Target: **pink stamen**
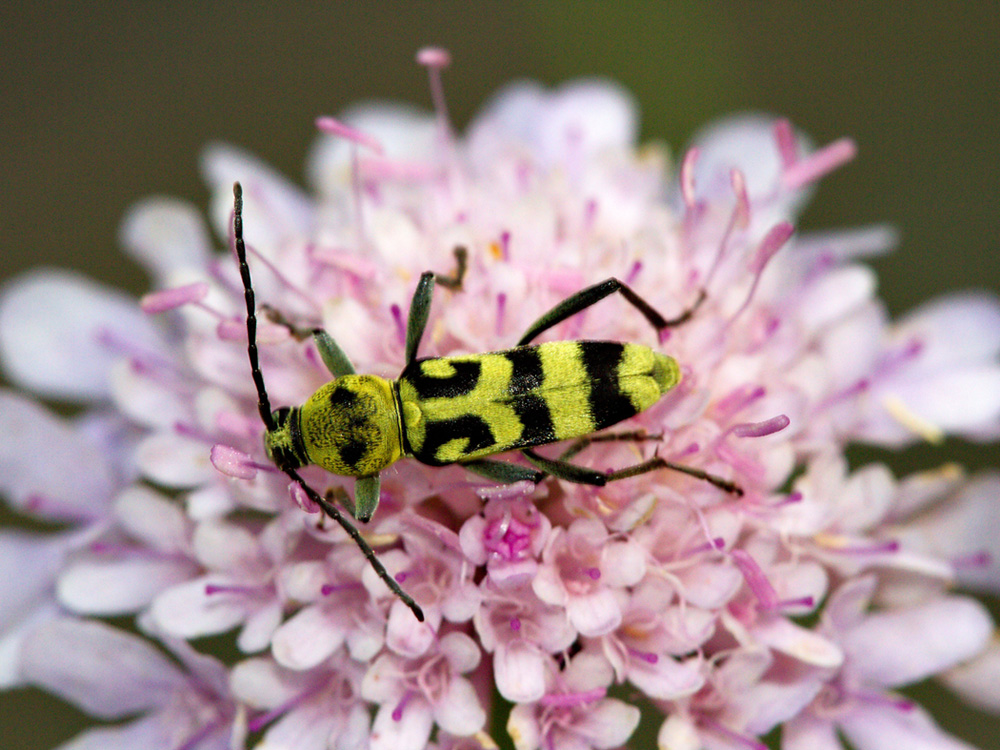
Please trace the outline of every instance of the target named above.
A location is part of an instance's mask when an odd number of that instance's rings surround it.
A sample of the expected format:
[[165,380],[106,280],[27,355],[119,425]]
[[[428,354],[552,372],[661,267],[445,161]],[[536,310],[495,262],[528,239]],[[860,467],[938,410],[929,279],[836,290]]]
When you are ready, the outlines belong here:
[[629,285],[633,284],[637,278],[643,267],[642,261],[636,260],[632,265],[626,277],[625,283]]
[[509,261],[510,257],[510,247],[511,233],[507,230],[503,230],[500,235],[500,246],[501,256],[504,261]]
[[590,690],[581,692],[557,694],[548,694],[539,699],[539,703],[545,706],[550,707],[569,708],[587,704],[603,699],[606,694],[606,689],[602,688],[595,688]]
[[880,542],[874,542],[870,544],[863,544],[848,546],[843,546],[835,547],[832,551],[843,554],[864,556],[869,555],[893,554],[899,551],[900,543],[896,540],[887,540]]
[[448,141],[450,136],[450,129],[448,113],[444,94],[441,71],[449,66],[451,61],[450,55],[445,49],[434,47],[425,47],[418,51],[416,58],[418,64],[425,66],[428,71],[432,100],[437,117],[441,136],[444,141]]
[[750,266],[750,271],[759,277],[768,263],[785,244],[794,232],[795,228],[790,222],[780,222],[769,230],[759,245]]
[[598,580],[601,576],[601,571],[595,567],[591,567],[585,571],[586,575],[593,580]]
[[654,653],[641,651],[633,648],[628,648],[627,650],[630,655],[640,660],[650,664],[656,664],[659,660],[659,656]]
[[401,309],[399,305],[395,303],[390,306],[390,311],[396,328],[397,336],[400,345],[405,345],[406,337],[406,325],[404,321]]
[[517,616],[512,616],[509,621],[510,629],[515,632],[519,631],[522,626],[521,620]]
[[315,121],[316,127],[322,132],[346,139],[354,144],[371,149],[380,156],[384,153],[381,143],[374,137],[329,116],[320,116]]
[[720,420],[725,421],[766,395],[766,389],[761,386],[741,386],[717,401],[714,410]]
[[782,182],[787,190],[796,190],[816,180],[846,163],[854,158],[857,152],[856,144],[851,139],[843,138],[830,144],[786,168],[782,175]]
[[754,423],[744,423],[735,425],[729,429],[729,432],[737,437],[743,438],[748,437],[764,437],[778,432],[786,428],[790,424],[790,420],[786,415],[782,414],[763,421]]
[[143,296],[140,301],[140,307],[146,314],[158,314],[191,303],[201,302],[207,295],[209,291],[209,285],[205,282],[197,282],[191,284],[149,293]]
[[682,162],[680,172],[680,187],[683,200],[688,210],[691,211],[696,207],[696,201],[694,179],[694,173],[695,163],[699,155],[698,148],[691,148],[685,155]]
[[354,591],[361,590],[363,587],[360,582],[348,582],[350,583],[332,584],[324,584],[321,588],[321,596],[328,596],[345,591]]
[[727,739],[752,750],[768,750],[767,745],[758,741],[755,739],[730,729],[715,721],[710,719],[703,719],[702,722],[705,726],[710,728]]
[[993,561],[993,557],[990,552],[984,550],[961,557],[954,557],[951,562],[954,567],[960,569],[984,568],[991,565]]
[[222,444],[215,444],[210,450],[210,461],[217,470],[224,475],[239,479],[250,480],[255,479],[258,467],[249,455],[230,446]]
[[222,341],[238,341],[245,340],[247,336],[246,324],[244,320],[231,318],[222,320],[216,325],[216,336]]
[[496,334],[499,335],[502,333],[507,299],[506,293],[501,292],[497,294],[496,330]]
[[243,585],[235,585],[205,584],[205,594],[211,596],[217,594],[254,595],[260,593],[260,588]]
[[297,482],[293,481],[288,484],[288,490],[292,500],[296,506],[306,513],[311,515],[320,513],[320,507],[316,502],[312,500],[303,488]]
[[761,610],[766,611],[774,610],[779,604],[778,594],[761,568],[751,556],[743,550],[735,549],[731,551],[732,559],[740,571],[758,602]]
[[[749,225],[750,215],[750,206],[749,199],[746,188],[746,182],[745,177],[742,171],[734,168],[730,173],[731,183],[736,200],[736,204],[731,219],[731,228],[744,229]],[[727,229],[727,236],[729,232]]]
[[795,491],[770,507],[776,508],[801,502],[803,498],[802,492]]
[[796,144],[791,124],[787,119],[779,119],[774,123],[773,130],[779,156],[783,167],[786,171],[796,163],[798,159]]
[[725,540],[721,537],[715,537],[712,540],[698,544],[685,550],[681,554],[681,558],[686,558],[708,552],[722,551],[725,547]]
[[408,702],[413,698],[415,693],[411,690],[407,690],[391,714],[393,720],[397,722],[401,721],[403,712]]
[[732,316],[728,322],[729,325],[740,316],[749,306],[754,297],[764,270],[769,262],[784,245],[794,232],[794,226],[788,222],[780,222],[771,229],[760,243],[750,264],[750,270],[753,274],[753,281],[746,298],[741,306]]

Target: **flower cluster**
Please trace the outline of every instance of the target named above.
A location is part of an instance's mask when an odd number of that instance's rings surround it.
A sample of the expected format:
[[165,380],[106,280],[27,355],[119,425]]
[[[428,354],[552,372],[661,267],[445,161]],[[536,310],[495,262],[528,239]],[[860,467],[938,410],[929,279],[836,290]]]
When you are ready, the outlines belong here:
[[[124,221],[123,245],[152,273],[157,289],[139,304],[70,274],[44,270],[13,281],[0,297],[0,353],[10,379],[42,397],[86,404],[80,416],[66,420],[18,392],[0,392],[0,492],[24,515],[59,524],[53,533],[6,531],[0,537],[0,686],[37,685],[114,724],[89,730],[64,747],[376,749],[490,748],[504,727],[516,748],[613,748],[630,740],[644,706],[659,713],[659,748],[747,750],[779,725],[784,750],[889,747],[964,748],[895,688],[935,675],[978,704],[1000,710],[993,622],[975,598],[948,593],[955,584],[997,592],[999,540],[994,530],[1000,475],[967,478],[953,465],[898,479],[883,464],[849,468],[843,453],[855,441],[894,447],[953,434],[988,441],[1000,436],[1000,302],[986,295],[958,294],[889,322],[864,259],[889,249],[895,238],[884,226],[813,235],[795,233],[793,221],[816,180],[855,155],[850,140],[815,148],[785,121],[744,115],[702,132],[673,171],[663,149],[635,146],[636,114],[628,95],[609,83],[585,80],[551,91],[523,83],[502,90],[460,138],[450,130],[439,85],[444,52],[424,50],[437,108],[433,115],[396,105],[364,106],[318,122],[322,133],[308,166],[315,193],[307,194],[243,152],[215,146],[204,157],[216,243],[192,206],[159,197],[138,205]],[[692,475],[665,469],[594,487],[554,480],[498,486],[456,466],[433,468],[405,459],[383,472],[379,512],[362,530],[388,570],[425,611],[424,623],[391,594],[344,532],[297,492],[266,457],[248,362],[242,290],[232,243],[232,184],[243,183],[245,231],[258,299],[265,307],[257,337],[271,403],[298,405],[329,378],[315,347],[279,320],[328,330],[360,371],[395,378],[404,359],[406,308],[421,271],[450,272],[456,247],[467,249],[468,268],[461,290],[437,289],[421,356],[508,349],[541,313],[588,284],[618,276],[668,318],[705,301],[662,341],[635,310],[615,296],[561,323],[546,337],[643,342],[678,359],[682,383],[627,425],[659,439],[592,443],[572,460],[605,472],[653,456],[731,480],[744,492],[738,497]],[[233,632],[241,658],[228,665],[197,650],[197,638]],[[320,492],[353,484],[312,467],[301,473]],[[100,619],[133,615],[141,638]]]

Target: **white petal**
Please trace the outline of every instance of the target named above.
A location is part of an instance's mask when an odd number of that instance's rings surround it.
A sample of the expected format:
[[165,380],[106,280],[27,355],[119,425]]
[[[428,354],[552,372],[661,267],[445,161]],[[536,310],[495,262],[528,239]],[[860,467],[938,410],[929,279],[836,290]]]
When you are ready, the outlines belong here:
[[247,244],[266,255],[271,255],[284,239],[291,236],[306,236],[311,230],[313,213],[310,201],[298,187],[260,160],[241,150],[225,145],[217,144],[207,148],[202,156],[201,163],[203,175],[213,192],[210,210],[212,224],[219,236],[228,238],[233,207],[233,184],[237,181],[242,183],[244,203],[244,234]]
[[521,703],[516,705],[511,709],[506,727],[507,732],[511,739],[516,750],[538,750],[541,746],[541,732],[535,706],[528,703]]
[[679,573],[679,577],[683,584],[682,595],[688,602],[702,609],[717,609],[729,601],[742,585],[743,580],[738,570],[732,564],[703,562]]
[[145,606],[164,590],[188,580],[196,571],[195,565],[187,560],[179,559],[134,556],[120,559],[95,559],[78,561],[68,567],[58,580],[57,596],[61,604],[75,613],[103,616],[112,616],[133,613]]
[[145,486],[137,485],[129,488],[119,494],[114,503],[114,512],[120,523],[130,534],[160,551],[167,552],[180,552],[188,550],[191,525],[180,505],[174,500]]
[[163,486],[174,488],[191,488],[207,482],[217,476],[216,471],[210,461],[210,447],[198,440],[177,434],[171,431],[165,431],[152,434],[140,442],[137,452],[137,459],[140,469],[146,477]]
[[[148,748],[168,746],[175,738],[176,727],[169,726],[162,715],[154,715],[112,727],[100,727],[87,730],[60,746],[56,750],[144,750]],[[202,746],[198,745],[198,750],[202,750]]]
[[604,558],[601,564],[601,580],[604,585],[612,587],[624,587],[636,585],[643,577],[646,571],[646,551],[637,542],[615,542],[604,546]]
[[486,714],[480,703],[474,687],[468,679],[452,677],[446,690],[434,705],[434,717],[438,725],[445,731],[460,737],[469,736],[482,729],[486,719]]
[[637,113],[633,99],[625,89],[611,81],[581,80],[562,85],[547,99],[541,113],[541,120],[534,123],[536,128],[533,132],[542,156],[547,160],[588,157],[607,149],[617,149],[629,147],[634,143],[637,132]]
[[[991,618],[982,604],[971,598],[946,596],[912,608],[872,614],[843,637],[843,645],[860,679],[871,684],[889,686],[905,685],[925,678],[973,657],[986,645],[993,629]],[[919,642],[920,648],[912,647]]]
[[950,670],[941,676],[943,682],[968,702],[994,713],[1000,713],[1000,640],[995,636],[987,649],[972,660]]
[[[7,286],[0,298],[0,358],[9,377],[23,387],[48,397],[70,400],[101,400],[109,396],[109,368],[121,356],[118,347],[124,345],[139,352],[163,350],[160,339],[151,323],[139,309],[137,302],[109,288],[101,287],[79,275],[67,272],[42,270],[26,274]],[[116,342],[113,347],[106,343],[109,336]]]
[[638,660],[634,660],[628,672],[628,680],[653,699],[674,700],[691,695],[701,688],[705,681],[703,672],[704,666],[700,659],[694,658],[683,661],[678,661],[662,654],[654,665]]
[[152,274],[160,287],[164,286],[175,272],[186,267],[205,268],[209,259],[211,243],[200,211],[190,204],[174,198],[153,197],[130,207],[123,220],[120,233],[122,243],[132,256]]
[[12,505],[43,517],[64,520],[92,519],[101,517],[110,503],[115,481],[109,462],[98,446],[85,433],[51,414],[38,404],[18,394],[0,389],[0,434],[18,438],[0,441],[0,491]]
[[980,564],[960,566],[957,571],[957,578],[961,585],[985,592],[1000,592],[1000,536],[996,532],[997,514],[997,499],[1000,495],[1000,474],[992,472],[970,480],[957,495],[938,507],[893,531],[903,547],[935,556],[944,560],[958,560],[984,554],[989,557]]
[[340,711],[320,702],[313,701],[286,713],[268,729],[261,744],[257,746],[260,750],[329,750],[331,737],[337,734],[343,717]]
[[584,734],[592,745],[599,750],[606,748],[613,748],[625,743],[638,725],[641,714],[639,709],[616,699],[606,699],[601,701],[583,716],[576,728]]
[[63,619],[43,624],[23,642],[23,668],[25,676],[33,683],[65,699],[93,715],[107,719],[121,718],[133,713],[149,710],[164,704],[172,692],[184,686],[184,677],[170,661],[146,641],[98,622]]
[[193,416],[185,396],[157,378],[149,376],[146,372],[136,369],[132,362],[125,359],[121,359],[111,365],[109,372],[111,395],[122,413],[138,424],[146,427],[166,429],[179,422],[191,422]]
[[992,295],[964,292],[933,300],[919,307],[900,321],[895,333],[899,339],[904,340],[915,337],[922,343],[921,361],[937,365],[979,362],[995,359],[1000,352],[1000,302]]
[[308,681],[312,677],[289,672],[281,668],[269,658],[257,657],[242,661],[232,668],[230,679],[230,686],[234,696],[255,709],[268,710],[284,704],[299,695],[301,691],[308,687]]
[[837,735],[835,727],[831,721],[818,719],[807,713],[803,713],[785,724],[782,730],[782,750],[843,750],[843,746]]
[[768,733],[775,727],[802,713],[817,695],[825,684],[818,674],[800,676],[796,679],[780,682],[763,680],[744,692],[734,697],[735,708],[744,718],[743,730],[748,734],[756,736]]
[[657,750],[702,750],[703,746],[699,736],[699,732],[694,722],[679,711],[675,711],[668,714],[657,735]]
[[[696,193],[700,199],[727,200],[732,196],[731,169],[741,169],[746,181],[747,192],[751,197],[771,194],[778,185],[782,167],[774,135],[774,118],[754,113],[729,117],[715,122],[696,133],[693,141],[701,153],[695,163],[694,178]],[[799,191],[794,197],[783,196],[777,215],[787,215],[808,198],[809,191]],[[796,140],[802,148],[806,141],[800,134],[796,134]]]
[[899,403],[919,420],[945,432],[957,433],[979,439],[995,437],[1000,423],[1000,367],[987,365],[966,365],[948,368],[928,375],[915,374],[909,379],[899,378],[877,389],[872,395],[883,408]]
[[859,706],[855,711],[841,720],[841,727],[847,738],[857,750],[894,750],[904,748],[908,750],[975,750],[973,747],[943,732],[923,709],[913,703],[908,710],[891,709],[874,703]]
[[23,686],[24,678],[21,669],[21,657],[23,640],[29,635],[42,623],[55,619],[65,614],[53,601],[41,601],[34,609],[21,609],[18,620],[9,619],[0,633],[0,690]]
[[268,647],[275,632],[281,623],[284,614],[281,602],[275,599],[249,615],[244,624],[237,639],[237,645],[242,653],[255,653],[263,650]]
[[475,640],[461,632],[450,632],[440,638],[438,648],[447,660],[450,668],[454,673],[463,674],[470,672],[477,667],[481,659],[482,653]]
[[621,623],[622,617],[620,606],[614,593],[607,589],[599,589],[591,594],[571,596],[567,602],[566,611],[570,621],[580,634],[584,636],[595,636],[604,635],[614,630]]
[[262,563],[262,557],[257,537],[247,529],[233,523],[221,521],[209,521],[198,524],[194,532],[193,543],[194,552],[199,562],[209,569],[228,570],[245,574],[254,574]]
[[866,266],[854,265],[841,268],[824,275],[808,289],[807,303],[800,308],[802,325],[811,333],[841,320],[853,312],[862,308],[864,302],[872,296],[876,288],[876,276],[873,270]]
[[513,703],[528,703],[536,701],[545,694],[545,667],[550,658],[537,650],[519,642],[515,642],[508,647],[497,649],[493,659],[494,675],[498,691],[505,699]]
[[345,636],[344,629],[321,606],[306,606],[277,629],[272,640],[272,652],[276,661],[283,666],[297,670],[305,670],[317,666],[330,656],[343,644]]
[[[440,622],[440,614],[435,610],[432,614],[426,607],[424,610],[426,621],[422,623],[416,620],[411,610],[400,601],[395,601],[391,607],[386,632],[386,646],[395,653],[408,658],[415,658],[425,653],[434,644],[436,629]],[[432,619],[436,619],[438,623],[432,623]]]
[[801,627],[782,617],[775,616],[759,624],[752,629],[753,634],[761,643],[801,661],[814,666],[825,668],[836,668],[844,661],[844,654],[836,644],[813,631]]
[[2,530],[0,534],[0,603],[0,632],[27,616],[29,612],[45,602],[52,600],[52,589],[68,549],[68,538],[64,535],[31,534],[12,530]]
[[196,579],[174,587],[161,594],[152,603],[151,614],[158,627],[168,634],[187,639],[222,633],[243,622],[250,608],[247,596],[239,593],[219,593],[207,594],[206,585],[231,585],[231,581],[210,576]]
[[398,722],[392,716],[395,707],[387,704],[380,707],[375,718],[370,739],[370,750],[424,750],[433,725],[433,717],[429,708],[422,700],[416,699],[407,703]]

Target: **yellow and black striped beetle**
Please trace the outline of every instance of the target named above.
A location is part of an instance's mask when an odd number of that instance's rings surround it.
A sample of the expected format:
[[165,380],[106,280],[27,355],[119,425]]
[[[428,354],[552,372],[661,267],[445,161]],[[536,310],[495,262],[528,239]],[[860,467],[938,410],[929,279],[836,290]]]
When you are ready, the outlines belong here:
[[[328,333],[319,328],[307,330],[334,379],[317,390],[302,406],[271,409],[258,359],[256,338],[257,312],[243,236],[241,186],[234,184],[234,238],[247,308],[248,353],[269,458],[353,538],[384,583],[423,621],[423,611],[386,570],[357,529],[329,498],[321,496],[302,479],[297,469],[315,464],[337,475],[356,477],[354,501],[345,503],[355,520],[368,521],[379,505],[380,471],[403,456],[434,466],[457,464],[501,484],[525,480],[538,483],[547,475],[573,482],[599,486],[660,468],[670,468],[705,480],[730,493],[743,494],[735,484],[693,468],[669,462],[657,456],[639,464],[606,473],[571,464],[567,459],[591,441],[606,439],[647,439],[653,436],[637,433],[586,437],[646,410],[681,381],[677,360],[639,344],[604,341],[562,341],[530,344],[538,335],[617,291],[659,332],[687,321],[704,299],[703,292],[684,314],[668,321],[619,279],[611,278],[575,293],[540,317],[511,349],[491,353],[417,359],[417,349],[426,326],[435,282],[459,289],[465,268],[465,255],[457,250],[458,268],[454,278],[422,273],[409,308],[405,341],[405,366],[396,381],[355,372],[351,362]],[[530,449],[536,446],[577,438],[582,439],[559,459],[544,458]],[[520,450],[534,468],[486,457],[512,450]]]

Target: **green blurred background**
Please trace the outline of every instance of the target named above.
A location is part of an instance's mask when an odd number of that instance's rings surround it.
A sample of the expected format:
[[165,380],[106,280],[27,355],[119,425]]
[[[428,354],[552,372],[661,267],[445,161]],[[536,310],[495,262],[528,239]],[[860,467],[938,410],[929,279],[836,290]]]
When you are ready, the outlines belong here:
[[[642,138],[662,140],[679,150],[699,126],[735,110],[754,109],[785,115],[822,144],[845,134],[858,141],[859,159],[824,182],[801,224],[808,229],[888,221],[901,229],[901,250],[876,263],[889,309],[898,314],[930,296],[970,285],[1000,290],[1000,242],[997,215],[1000,103],[1000,4],[996,3],[508,3],[421,2],[276,4],[187,2],[22,3],[0,16],[0,237],[0,283],[33,265],[64,265],[139,295],[147,287],[143,272],[120,254],[116,240],[119,219],[131,202],[152,193],[174,194],[204,206],[208,195],[198,176],[197,157],[206,141],[225,140],[250,150],[299,182],[315,116],[364,98],[396,98],[428,106],[426,75],[413,61],[415,49],[431,43],[449,48],[454,60],[444,80],[453,120],[461,129],[488,95],[509,79],[531,77],[551,85],[583,74],[614,77],[633,92],[642,110]],[[86,717],[31,690],[0,695],[0,748],[49,749],[76,733]],[[963,708],[946,696],[936,695],[935,713],[946,727],[984,749],[1000,746],[1000,721]],[[972,467],[998,466],[996,448],[952,443],[944,450],[921,447],[892,462],[898,470],[955,458]]]

